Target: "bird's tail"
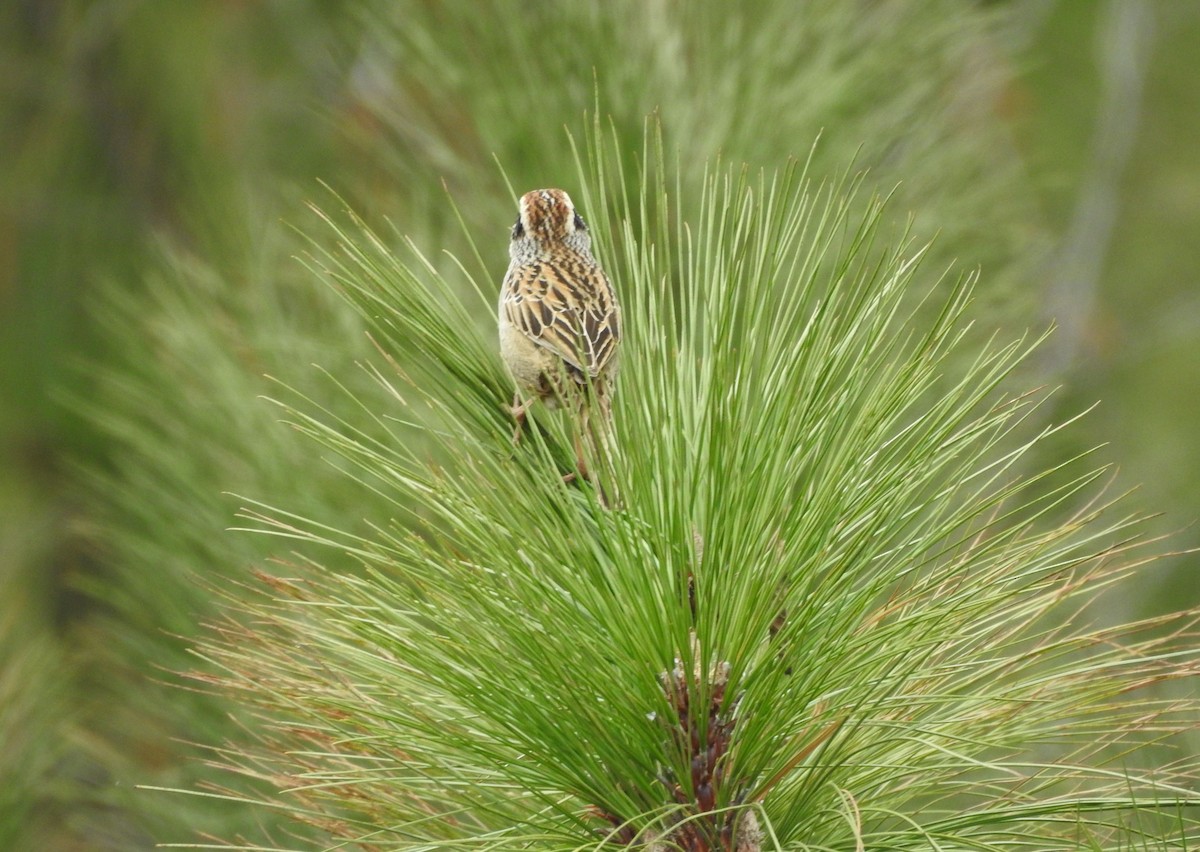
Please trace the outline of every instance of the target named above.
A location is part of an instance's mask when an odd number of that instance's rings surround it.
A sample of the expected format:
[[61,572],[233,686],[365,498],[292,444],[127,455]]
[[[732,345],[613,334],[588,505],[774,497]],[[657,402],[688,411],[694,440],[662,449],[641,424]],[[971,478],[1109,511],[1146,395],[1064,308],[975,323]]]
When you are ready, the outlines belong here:
[[589,393],[582,394],[577,412],[576,453],[583,477],[592,481],[598,490],[602,503],[610,509],[620,504],[614,465],[616,448],[611,409],[611,399],[603,385],[592,385]]

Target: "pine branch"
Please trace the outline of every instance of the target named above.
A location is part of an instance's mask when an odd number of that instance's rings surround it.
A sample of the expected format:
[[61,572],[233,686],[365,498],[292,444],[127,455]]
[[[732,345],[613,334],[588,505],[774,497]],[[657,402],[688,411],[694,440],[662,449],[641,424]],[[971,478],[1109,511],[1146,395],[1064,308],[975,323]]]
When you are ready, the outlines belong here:
[[[334,224],[338,250],[319,253],[312,263],[361,313],[384,355],[375,395],[353,397],[369,420],[406,419],[442,450],[435,458],[400,440],[370,438],[353,420],[284,394],[286,416],[304,434],[345,461],[344,475],[396,508],[361,534],[258,505],[245,513],[252,528],[329,548],[364,565],[361,576],[296,563],[201,651],[233,694],[255,705],[276,732],[231,761],[238,772],[279,779],[276,805],[346,841],[394,849],[471,848],[829,849],[1016,848],[1067,849],[1197,841],[1194,760],[1151,771],[1153,745],[1194,724],[1196,702],[1153,699],[1152,686],[1195,675],[1194,614],[1107,631],[1086,626],[1079,611],[1138,567],[1136,518],[1116,517],[1085,457],[1030,475],[1021,463],[1052,430],[1030,435],[1022,427],[1043,397],[1005,392],[1030,343],[1020,340],[965,352],[973,279],[927,276],[920,245],[881,246],[882,199],[860,200],[860,179],[813,187],[799,163],[771,175],[718,167],[692,188],[650,135],[638,194],[623,194],[622,152],[596,124],[578,151],[583,204],[608,206],[615,228],[594,215],[597,248],[621,293],[627,326],[611,470],[622,504],[605,510],[594,484],[562,481],[569,427],[545,412],[533,437],[513,448],[503,406],[510,393],[491,344],[444,278],[411,245],[404,259],[356,219]],[[942,310],[913,310],[916,291]]]

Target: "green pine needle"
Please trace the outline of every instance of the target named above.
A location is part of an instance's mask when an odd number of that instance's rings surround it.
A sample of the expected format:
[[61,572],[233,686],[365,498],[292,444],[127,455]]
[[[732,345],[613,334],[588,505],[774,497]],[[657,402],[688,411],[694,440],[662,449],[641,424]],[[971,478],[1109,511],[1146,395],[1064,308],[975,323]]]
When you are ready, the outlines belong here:
[[[279,394],[290,423],[343,462],[346,475],[394,511],[355,534],[257,503],[244,512],[250,529],[330,547],[364,565],[361,575],[336,573],[300,558],[265,578],[273,591],[207,640],[198,653],[224,672],[219,681],[275,724],[260,744],[219,759],[278,788],[275,804],[339,840],[381,849],[491,849],[706,848],[687,839],[758,826],[762,848],[1004,850],[1163,848],[1197,841],[1194,759],[1157,767],[1154,744],[1195,723],[1196,701],[1165,699],[1152,687],[1196,672],[1192,614],[1111,629],[1091,625],[1088,605],[1141,570],[1135,518],[1116,515],[1086,458],[1031,471],[1030,450],[1051,431],[1032,417],[1044,395],[1013,392],[1013,371],[1037,342],[967,344],[973,276],[928,275],[918,244],[882,245],[883,198],[864,199],[859,177],[814,187],[799,162],[770,175],[714,165],[695,185],[681,178],[652,131],[640,159],[640,194],[629,197],[622,150],[595,125],[578,155],[580,205],[593,224],[598,254],[618,288],[627,331],[615,404],[616,441],[598,484],[570,483],[570,423],[543,409],[513,447],[509,382],[474,297],[488,305],[497,285],[459,263],[447,279],[409,241],[400,254],[355,216],[319,214],[337,243],[316,236],[309,264],[360,311],[380,352],[376,393],[337,416],[290,389]],[[706,781],[692,765],[706,746],[727,750]],[[598,486],[620,497],[606,510]]]

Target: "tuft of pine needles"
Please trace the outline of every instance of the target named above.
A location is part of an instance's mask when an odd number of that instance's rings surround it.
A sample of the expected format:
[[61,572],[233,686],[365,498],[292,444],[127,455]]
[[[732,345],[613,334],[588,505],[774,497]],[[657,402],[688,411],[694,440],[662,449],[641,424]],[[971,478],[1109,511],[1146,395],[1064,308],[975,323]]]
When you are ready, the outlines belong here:
[[[84,557],[62,572],[75,612],[62,650],[70,665],[11,666],[52,681],[71,671],[69,714],[40,737],[54,767],[27,796],[40,820],[87,842],[132,849],[156,838],[278,835],[275,815],[234,799],[145,795],[137,785],[212,789],[218,772],[194,759],[198,744],[258,735],[230,695],[181,692],[174,673],[188,665],[184,652],[222,599],[239,596],[246,571],[276,551],[275,539],[225,534],[235,507],[227,492],[256,495],[327,526],[361,535],[391,511],[402,521],[435,522],[426,506],[404,504],[392,486],[344,475],[351,461],[320,459],[310,439],[278,427],[275,410],[257,400],[285,383],[303,392],[305,412],[349,423],[360,442],[405,446],[419,462],[454,468],[472,459],[439,410],[454,405],[481,428],[510,428],[492,395],[504,377],[490,354],[494,288],[505,265],[501,234],[513,214],[511,186],[573,185],[576,165],[561,132],[599,100],[623,139],[638,139],[647,112],[655,112],[680,150],[679,181],[698,188],[706,162],[719,155],[759,165],[780,163],[825,130],[809,174],[825,175],[859,149],[858,162],[886,184],[902,180],[891,215],[920,208],[914,234],[943,234],[932,251],[984,264],[988,318],[1022,316],[1029,301],[1025,271],[1040,263],[1047,237],[1030,180],[1009,137],[1012,59],[1001,7],[907,1],[864,8],[831,0],[740,7],[716,0],[687,3],[535,4],[518,17],[507,2],[361,2],[304,16],[267,5],[248,17],[232,7],[189,13],[193,24],[229,37],[196,40],[169,10],[146,7],[113,29],[107,13],[64,18],[59,43],[94,48],[99,32],[130,46],[101,68],[48,56],[50,92],[119,91],[128,108],[105,125],[155,153],[132,182],[112,158],[92,158],[119,173],[81,173],[76,202],[55,205],[46,274],[71,286],[111,268],[112,278],[84,312],[102,345],[80,372],[72,407],[87,438],[71,524]],[[450,247],[471,271],[464,276],[447,253],[404,254],[412,279],[396,291],[435,281],[426,264],[447,276],[440,304],[454,311],[463,295],[485,347],[455,365],[469,371],[443,385],[475,397],[425,399],[384,360],[361,371],[346,366],[369,352],[356,309],[316,287],[292,259],[296,240],[275,219],[322,174],[372,223],[386,209],[420,247]],[[609,200],[589,199],[589,216],[613,218],[598,231],[616,234],[623,208],[640,234],[639,193],[641,163],[635,142],[609,158]],[[374,338],[422,388],[436,384],[448,351],[437,339],[401,340],[376,328]],[[362,247],[385,282],[396,278],[395,235],[379,227],[384,246],[372,246],[351,222],[344,243]],[[93,144],[88,111],[68,110],[49,124],[68,153]],[[120,206],[144,219],[161,251],[144,251],[121,240]],[[561,469],[560,422],[542,419],[543,444],[527,448]],[[59,688],[24,684],[19,677],[11,694],[38,707]],[[22,778],[29,761],[13,749],[0,756],[0,776]],[[371,307],[362,288],[345,287],[361,311],[387,318],[387,306]],[[354,558],[326,551],[324,570],[354,571]],[[117,208],[91,191],[96,178],[119,188]],[[337,235],[333,228],[311,228],[314,256]],[[265,779],[236,795],[254,801],[275,784]],[[696,208],[675,206],[670,220],[700,221]],[[476,249],[470,236],[490,231],[499,239]],[[59,249],[72,246],[78,263],[62,267]],[[477,306],[468,288],[473,278],[487,294]],[[156,174],[185,180],[164,193]],[[59,804],[73,816],[69,826],[52,816]],[[448,185],[463,208],[449,206],[440,185]],[[671,202],[699,204],[698,191]]]
[[[1170,752],[1172,737],[1195,725],[1196,700],[1160,698],[1156,685],[1196,675],[1195,613],[1111,627],[1091,623],[1090,606],[1147,571],[1134,517],[1118,511],[1086,457],[1029,470],[1030,450],[1057,428],[1033,425],[1044,393],[1013,390],[1012,373],[1038,340],[1022,339],[965,351],[974,277],[928,274],[921,245],[879,239],[885,199],[863,197],[861,177],[814,185],[797,161],[772,174],[715,165],[694,182],[664,156],[655,133],[634,159],[595,125],[576,158],[581,208],[589,215],[598,254],[619,290],[627,330],[614,409],[616,436],[602,483],[563,483],[570,425],[546,411],[515,448],[505,407],[512,392],[476,310],[411,241],[402,252],[352,214],[321,215],[334,240],[316,239],[309,263],[359,311],[378,350],[371,391],[345,390],[349,405],[323,406],[295,387],[277,395],[288,422],[335,460],[340,474],[387,511],[355,530],[261,502],[247,500],[244,526],[300,548],[262,576],[266,593],[243,603],[195,651],[207,666],[195,676],[257,710],[259,742],[219,749],[214,760],[235,772],[222,795],[241,800],[236,774],[275,788],[269,806],[328,835],[328,848],[417,849],[948,850],[1185,848],[1198,842],[1195,758]],[[465,262],[456,267],[485,304],[495,285]],[[349,573],[312,558],[314,544],[362,568]],[[621,502],[606,510],[598,490],[608,483]]]

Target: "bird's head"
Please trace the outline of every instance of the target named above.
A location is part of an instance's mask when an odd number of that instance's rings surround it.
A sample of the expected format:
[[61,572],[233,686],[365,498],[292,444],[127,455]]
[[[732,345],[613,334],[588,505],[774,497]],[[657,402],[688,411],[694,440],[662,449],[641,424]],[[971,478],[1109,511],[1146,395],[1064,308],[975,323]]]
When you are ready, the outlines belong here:
[[519,216],[513,227],[510,253],[515,259],[546,255],[561,246],[581,252],[590,252],[590,240],[584,220],[577,212],[568,194],[561,189],[542,189],[528,192],[521,197],[519,204]]

